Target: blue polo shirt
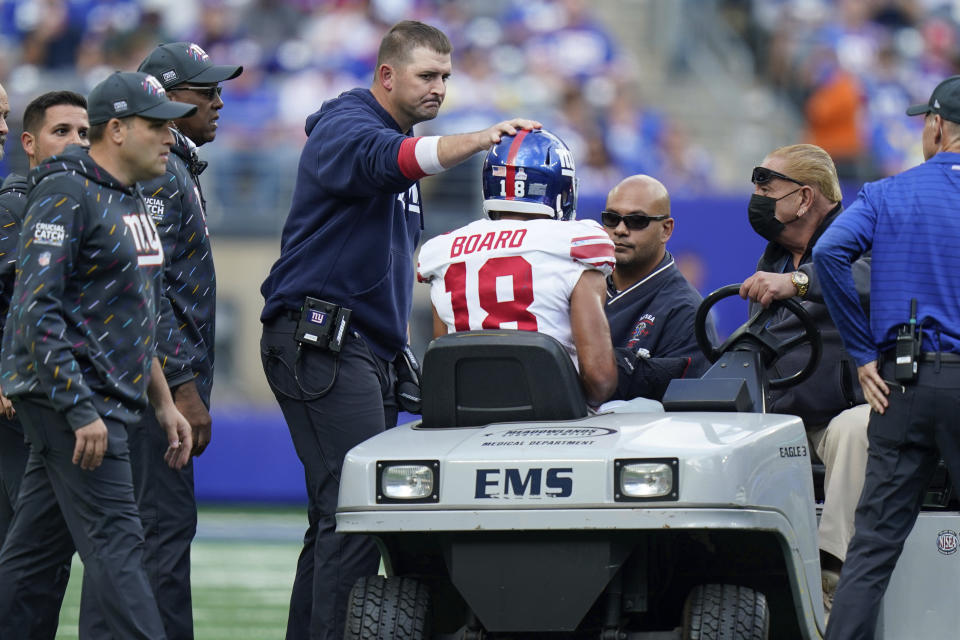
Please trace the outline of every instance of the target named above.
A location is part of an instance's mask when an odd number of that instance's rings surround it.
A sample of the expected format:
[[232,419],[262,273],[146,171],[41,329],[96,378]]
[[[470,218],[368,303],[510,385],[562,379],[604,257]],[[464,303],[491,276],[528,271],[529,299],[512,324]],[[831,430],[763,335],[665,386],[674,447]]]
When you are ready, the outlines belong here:
[[[823,235],[814,248],[813,256],[825,298],[847,348],[859,366],[877,359],[879,353],[894,347],[898,327],[908,321],[911,298],[917,299],[917,318],[923,332],[922,350],[960,353],[960,194],[960,153],[941,152],[922,164],[895,176],[864,185],[855,203],[844,211]],[[869,320],[860,305],[851,271],[851,262],[870,248],[873,255]]]

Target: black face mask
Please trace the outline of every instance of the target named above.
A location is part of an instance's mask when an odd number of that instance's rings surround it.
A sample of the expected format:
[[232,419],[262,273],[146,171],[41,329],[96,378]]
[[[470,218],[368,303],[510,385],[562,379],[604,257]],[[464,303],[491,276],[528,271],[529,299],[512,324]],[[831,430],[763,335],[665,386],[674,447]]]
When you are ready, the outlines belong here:
[[778,198],[754,194],[751,197],[748,207],[749,222],[756,233],[770,242],[774,242],[784,230],[786,225],[775,217],[776,202],[800,190],[797,189]]

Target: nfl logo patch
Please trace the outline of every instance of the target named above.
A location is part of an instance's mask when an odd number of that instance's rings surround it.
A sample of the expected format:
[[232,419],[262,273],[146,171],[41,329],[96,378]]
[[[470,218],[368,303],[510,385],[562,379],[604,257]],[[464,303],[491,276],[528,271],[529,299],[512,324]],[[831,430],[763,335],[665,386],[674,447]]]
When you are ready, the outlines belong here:
[[51,254],[49,251],[45,251],[38,256],[38,264],[44,267],[49,265],[51,260]]

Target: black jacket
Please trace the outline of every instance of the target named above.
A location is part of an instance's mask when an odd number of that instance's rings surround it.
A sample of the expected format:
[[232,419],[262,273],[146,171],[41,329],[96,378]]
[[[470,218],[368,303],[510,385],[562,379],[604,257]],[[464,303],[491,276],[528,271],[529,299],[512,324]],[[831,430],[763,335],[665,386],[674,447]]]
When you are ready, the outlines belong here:
[[[661,397],[670,378],[700,376],[708,367],[709,363],[697,344],[694,332],[695,315],[702,299],[699,293],[685,278],[676,266],[672,255],[667,251],[665,256],[650,275],[623,291],[617,292],[609,278],[605,310],[618,360],[619,382],[616,399],[628,399],[639,396],[656,399]],[[707,334],[717,344],[716,332],[712,318],[707,319]],[[637,356],[636,362],[623,366],[625,350]]]
[[197,156],[195,144],[174,128],[174,140],[165,175],[140,185],[148,208],[159,233],[166,258],[164,293],[172,308],[172,314],[162,316],[158,334],[157,354],[160,359],[168,384],[172,388],[194,379],[202,398],[209,399],[213,376],[216,278],[205,214],[205,205],[198,177],[206,166]]
[[9,174],[0,187],[0,318],[5,319],[9,306],[14,283],[18,245],[21,225],[26,205],[28,185],[26,178],[17,174]]
[[[801,260],[799,269],[808,275],[810,283],[805,299],[796,299],[813,318],[820,330],[823,348],[821,360],[814,374],[801,384],[785,389],[769,391],[767,412],[794,415],[802,418],[807,429],[822,428],[839,412],[865,401],[858,381],[855,363],[843,346],[839,333],[822,298],[822,292],[812,260],[812,251],[818,239],[842,211],[839,203],[825,218],[814,234]],[[770,242],[758,262],[757,270],[767,272],[790,272],[794,271],[791,253],[775,242]],[[781,339],[799,334],[802,330],[800,321],[783,307],[769,323],[768,330]],[[809,347],[799,347],[786,355],[774,366],[773,377],[789,376],[798,371],[808,359]],[[868,255],[854,263],[854,277],[862,303],[867,304],[870,280],[870,259]],[[751,315],[761,308],[758,303],[750,303]]]
[[159,237],[137,190],[120,184],[93,161],[82,147],[73,146],[29,172],[30,189],[18,249],[18,270],[4,336],[0,378],[6,396],[41,402],[62,413],[74,430],[106,415],[130,425],[147,403],[146,389],[155,345],[159,284],[164,255]]

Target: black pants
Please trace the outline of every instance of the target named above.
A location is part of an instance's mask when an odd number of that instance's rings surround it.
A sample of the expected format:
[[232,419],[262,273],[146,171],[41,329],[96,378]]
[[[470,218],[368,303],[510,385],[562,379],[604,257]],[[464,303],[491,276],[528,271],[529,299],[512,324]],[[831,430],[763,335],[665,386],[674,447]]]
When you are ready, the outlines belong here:
[[1,548],[12,518],[29,452],[21,427],[18,422],[14,422],[0,416],[0,546]]
[[[165,433],[157,421],[153,409],[148,407],[140,421],[127,429],[135,497],[143,528],[144,544],[143,563],[160,611],[166,635],[169,640],[192,640],[194,636],[190,576],[190,546],[196,533],[197,517],[192,459],[182,470],[171,469],[162,458],[168,446]],[[112,637],[85,575],[81,601],[79,633],[80,640],[104,640]]]
[[[960,363],[924,363],[919,364],[918,382],[903,387],[890,383],[889,405],[883,416],[872,411],[868,428],[869,447],[865,482],[855,517],[855,532],[849,547],[824,638],[838,640],[866,640],[873,639],[881,601],[904,543],[918,516],[925,492],[940,455],[944,460],[956,488],[960,477],[960,430],[956,422],[960,409]],[[893,364],[889,363],[880,368],[883,379],[893,381]]]
[[[0,550],[2,547],[12,519],[29,455],[29,447],[25,441],[22,426],[17,418],[12,419],[0,418]],[[37,576],[36,580],[50,588],[49,594],[40,600],[46,604],[46,610],[41,610],[35,621],[29,637],[41,640],[55,640],[59,620],[59,613],[69,578],[72,559],[68,559],[59,566],[51,566],[49,576]],[[2,638],[2,623],[0,623],[0,638]]]
[[396,424],[397,408],[394,398],[395,373],[391,364],[373,354],[361,338],[352,333],[345,339],[340,356],[308,346],[300,348],[294,339],[295,321],[279,318],[265,324],[261,344],[261,353],[265,374],[285,417],[296,451],[304,466],[308,497],[308,527],[298,563],[291,599],[286,636],[287,640],[338,640],[342,638],[349,592],[357,578],[377,574],[380,557],[372,540],[365,536],[336,534],[335,529],[335,512],[338,496],[340,472],[344,456],[354,446]]
[[165,639],[157,605],[143,568],[142,529],[134,499],[126,430],[122,423],[105,417],[108,434],[108,449],[101,465],[94,471],[85,471],[71,461],[76,440],[73,431],[61,414],[29,401],[14,402],[31,450],[13,520],[0,556],[0,617],[3,640],[32,640],[31,624],[51,610],[51,601],[59,595],[46,577],[71,559],[75,549],[79,554],[112,637],[128,639]]

